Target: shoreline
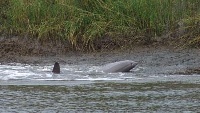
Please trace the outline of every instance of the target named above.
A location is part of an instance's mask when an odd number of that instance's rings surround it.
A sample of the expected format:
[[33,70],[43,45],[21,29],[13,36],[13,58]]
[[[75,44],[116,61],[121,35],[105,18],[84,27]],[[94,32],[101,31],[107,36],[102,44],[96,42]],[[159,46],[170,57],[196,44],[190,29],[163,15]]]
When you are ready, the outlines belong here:
[[[106,57],[111,56],[112,58],[112,54],[114,54],[118,56],[120,56],[120,54],[125,54],[133,52],[137,52],[138,53],[142,51],[151,51],[159,49],[167,49],[172,48],[174,47],[158,45],[160,46],[154,45],[150,45],[144,46],[146,45],[140,45],[142,46],[136,45],[135,46],[129,45],[132,47],[114,47],[110,49],[107,48],[105,49],[94,51],[89,51],[73,50],[73,49],[69,47],[72,45],[65,44],[60,41],[53,41],[48,40],[45,42],[40,42],[39,40],[35,39],[25,38],[16,36],[16,37],[7,38],[3,37],[0,37],[0,63],[10,63],[14,62],[21,63],[33,63],[33,64],[42,62],[44,62],[42,63],[59,61],[64,62],[68,62],[68,58],[72,57],[76,57],[82,61],[87,60],[87,57],[92,58],[104,56]],[[49,61],[44,59],[52,59]],[[73,61],[69,61],[69,63],[73,63]],[[112,49],[115,48],[117,49]]]
[[[142,72],[149,74],[155,73],[176,74],[200,74],[200,68],[199,64],[200,60],[200,50],[192,48],[185,48],[183,49],[170,46],[163,46],[161,45],[157,46],[153,45],[145,46],[135,46],[134,48],[124,49],[126,48],[120,49],[116,49],[111,51],[107,50],[99,52],[95,52],[71,51],[63,52],[65,53],[52,54],[51,51],[47,51],[39,54],[24,54],[24,52],[21,53],[16,46],[11,46],[11,44],[16,45],[15,41],[10,41],[13,43],[7,43],[9,42],[8,40],[0,44],[0,48],[8,48],[6,49],[0,49],[0,65],[4,64],[17,63],[33,65],[39,65],[43,66],[47,65],[51,65],[53,66],[55,62],[59,62],[61,66],[64,65],[88,65],[101,66],[113,62],[123,60],[132,60],[138,62],[138,68],[142,68]],[[29,42],[23,45],[25,51],[28,47],[24,46],[30,44]],[[1,45],[8,44],[8,46],[3,46]],[[60,48],[54,47],[55,50]],[[6,50],[10,50],[5,54]],[[18,42],[19,40],[15,40]],[[45,50],[44,48],[41,49]],[[21,41],[24,42],[26,41]],[[31,47],[33,46],[28,46]],[[63,50],[58,50],[61,51]]]

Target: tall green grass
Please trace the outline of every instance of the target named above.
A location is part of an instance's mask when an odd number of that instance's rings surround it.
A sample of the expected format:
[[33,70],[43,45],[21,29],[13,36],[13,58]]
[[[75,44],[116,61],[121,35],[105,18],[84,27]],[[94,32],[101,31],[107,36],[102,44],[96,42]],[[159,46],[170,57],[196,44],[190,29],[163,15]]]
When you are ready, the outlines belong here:
[[[115,40],[123,40],[124,37],[129,37],[132,39],[138,35],[143,35],[147,36],[154,37],[160,36],[175,29],[178,22],[183,20],[187,20],[192,17],[199,21],[200,9],[200,4],[199,0],[9,0],[9,2],[6,0],[1,0],[0,2],[1,10],[0,15],[4,15],[0,17],[0,22],[1,26],[0,31],[10,35],[28,35],[29,37],[41,39],[41,40],[52,39],[66,41],[70,42],[71,46],[77,49],[85,48],[90,49],[95,49],[94,41],[99,40],[103,37],[107,36]],[[118,37],[117,39],[113,37]]]

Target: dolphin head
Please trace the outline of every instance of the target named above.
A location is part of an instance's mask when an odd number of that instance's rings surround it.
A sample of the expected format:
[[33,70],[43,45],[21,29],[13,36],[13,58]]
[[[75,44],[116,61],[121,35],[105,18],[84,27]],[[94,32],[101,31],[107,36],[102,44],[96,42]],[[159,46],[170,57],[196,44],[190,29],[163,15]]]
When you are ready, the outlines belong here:
[[52,72],[56,74],[60,74],[60,66],[58,62],[55,62]]
[[120,72],[128,72],[138,64],[137,62],[130,60],[123,60],[125,61],[120,61],[112,63],[110,63],[106,65],[102,68],[103,72],[109,73]]
[[123,62],[121,69],[117,70],[120,72],[128,72],[138,64],[137,62],[129,60],[127,60]]
[[138,64],[137,62],[129,60],[124,60],[126,61],[119,61],[117,65],[115,65],[115,69],[117,69],[114,71],[119,72],[128,72]]

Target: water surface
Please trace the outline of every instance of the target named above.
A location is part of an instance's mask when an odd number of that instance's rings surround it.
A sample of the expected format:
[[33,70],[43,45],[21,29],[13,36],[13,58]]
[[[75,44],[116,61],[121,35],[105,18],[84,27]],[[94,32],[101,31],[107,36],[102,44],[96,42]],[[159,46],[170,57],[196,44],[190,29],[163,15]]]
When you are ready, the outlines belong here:
[[[161,71],[155,70],[153,72],[147,71],[149,68],[142,66],[138,66],[129,73],[105,73],[98,71],[101,66],[92,64],[69,65],[67,64],[61,66],[62,74],[53,74],[50,70],[54,67],[50,64],[44,65],[39,64],[37,65],[14,63],[1,65],[0,66],[0,113],[15,112],[25,113],[28,112],[40,112],[44,113],[65,112],[183,112],[187,113],[194,112],[200,112],[199,107],[200,109],[200,75],[196,74],[190,75],[172,74]],[[173,68],[169,66],[164,68],[169,70]]]

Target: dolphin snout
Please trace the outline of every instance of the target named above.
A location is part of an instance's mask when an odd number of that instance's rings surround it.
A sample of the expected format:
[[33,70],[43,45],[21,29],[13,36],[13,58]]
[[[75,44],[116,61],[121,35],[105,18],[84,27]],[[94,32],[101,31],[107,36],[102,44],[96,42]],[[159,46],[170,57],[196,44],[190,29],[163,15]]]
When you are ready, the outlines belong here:
[[132,62],[131,65],[133,66],[135,66],[139,63],[135,62]]

